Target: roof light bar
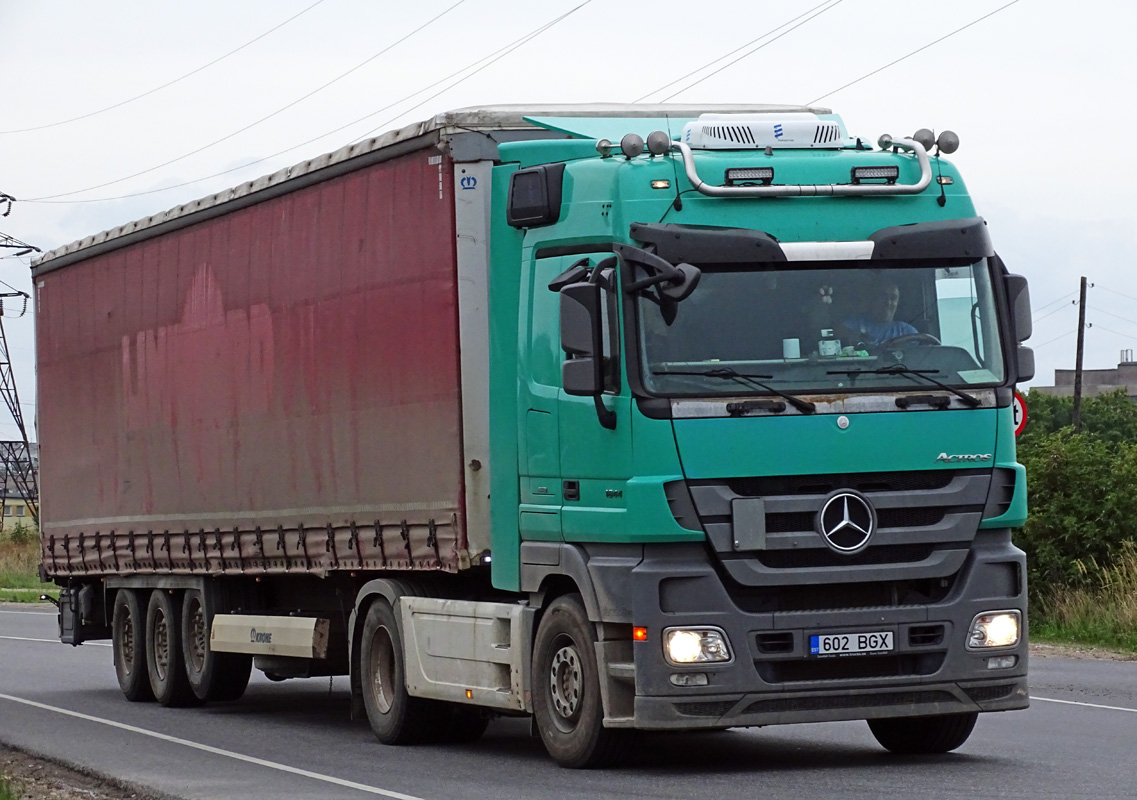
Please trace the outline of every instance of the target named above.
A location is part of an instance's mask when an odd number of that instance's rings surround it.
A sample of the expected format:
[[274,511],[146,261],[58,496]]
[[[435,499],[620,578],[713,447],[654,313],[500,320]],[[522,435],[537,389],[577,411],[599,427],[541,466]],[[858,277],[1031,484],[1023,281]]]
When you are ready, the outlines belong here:
[[774,167],[758,167],[756,168],[731,168],[726,170],[725,175],[726,185],[735,185],[749,183],[759,183],[763,185],[770,185],[774,177]]
[[868,180],[884,180],[889,184],[895,183],[899,176],[899,167],[895,165],[889,166],[855,167],[851,169],[851,179],[853,184],[859,184],[863,181]]

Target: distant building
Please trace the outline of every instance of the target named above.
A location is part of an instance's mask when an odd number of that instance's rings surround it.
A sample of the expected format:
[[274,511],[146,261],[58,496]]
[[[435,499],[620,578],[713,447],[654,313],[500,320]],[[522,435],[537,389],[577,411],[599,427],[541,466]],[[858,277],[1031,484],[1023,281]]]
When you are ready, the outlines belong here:
[[[1117,367],[1112,369],[1082,369],[1082,393],[1085,398],[1123,389],[1130,399],[1137,401],[1137,361],[1133,360],[1133,350],[1122,350],[1121,360]],[[1056,369],[1053,386],[1033,386],[1030,391],[1064,397],[1074,396],[1075,369]]]

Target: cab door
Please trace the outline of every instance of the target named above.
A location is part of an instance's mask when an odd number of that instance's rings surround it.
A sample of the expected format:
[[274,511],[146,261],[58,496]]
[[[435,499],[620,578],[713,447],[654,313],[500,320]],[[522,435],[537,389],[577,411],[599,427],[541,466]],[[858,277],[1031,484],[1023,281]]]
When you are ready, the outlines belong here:
[[530,259],[521,285],[523,322],[519,327],[519,368],[520,386],[518,431],[519,449],[520,509],[519,527],[522,541],[560,541],[562,496],[560,475],[559,398],[561,391],[560,366],[562,358],[559,341],[559,298],[547,285],[567,266],[565,257]]
[[[601,399],[605,407],[615,413],[615,427],[611,430],[600,423],[595,398],[568,395],[561,389],[558,394],[558,420],[562,503],[561,532],[566,542],[619,541],[627,537],[625,494],[627,483],[632,476],[631,397],[622,375],[620,294],[616,269],[605,272],[605,282],[610,288],[604,293],[603,318],[605,370],[605,391]],[[589,256],[591,267],[610,257],[611,253],[600,253]],[[582,257],[577,256],[566,260],[574,262]],[[558,364],[565,358],[561,352]]]

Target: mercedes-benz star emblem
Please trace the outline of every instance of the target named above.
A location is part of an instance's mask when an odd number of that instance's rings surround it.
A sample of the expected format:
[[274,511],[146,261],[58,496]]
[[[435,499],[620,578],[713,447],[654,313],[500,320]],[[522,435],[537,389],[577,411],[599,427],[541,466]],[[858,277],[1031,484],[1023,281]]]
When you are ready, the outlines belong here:
[[859,494],[848,492],[840,492],[830,497],[823,506],[818,517],[818,529],[830,547],[839,552],[848,554],[858,552],[866,546],[875,528],[875,514],[869,502]]

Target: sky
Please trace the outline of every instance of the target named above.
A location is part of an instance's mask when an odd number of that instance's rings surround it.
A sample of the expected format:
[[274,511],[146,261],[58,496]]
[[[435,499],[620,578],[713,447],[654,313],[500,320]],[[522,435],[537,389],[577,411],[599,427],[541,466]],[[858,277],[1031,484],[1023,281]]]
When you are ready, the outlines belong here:
[[[962,140],[954,161],[1010,270],[1028,276],[1035,315],[1036,386],[1052,384],[1054,369],[1074,366],[1079,276],[1089,278],[1085,368],[1113,368],[1123,349],[1137,350],[1137,224],[1137,166],[1128,151],[1137,127],[1137,60],[1131,34],[1137,27],[1137,3],[1114,0],[965,0],[893,5],[867,0],[723,0],[702,4],[669,0],[624,5],[596,0],[420,0],[416,3],[352,0],[207,0],[178,4],[138,1],[0,0],[0,71],[5,89],[0,114],[0,192],[16,198],[0,231],[45,251],[449,109],[507,103],[660,102],[805,104],[828,106],[841,115],[851,133],[873,143],[884,133],[910,136],[917,128],[952,129]],[[35,440],[34,308],[21,317],[19,301],[5,301],[3,324],[30,439]],[[30,259],[0,248],[0,280],[30,293]],[[5,411],[0,414],[0,440],[19,436]]]

